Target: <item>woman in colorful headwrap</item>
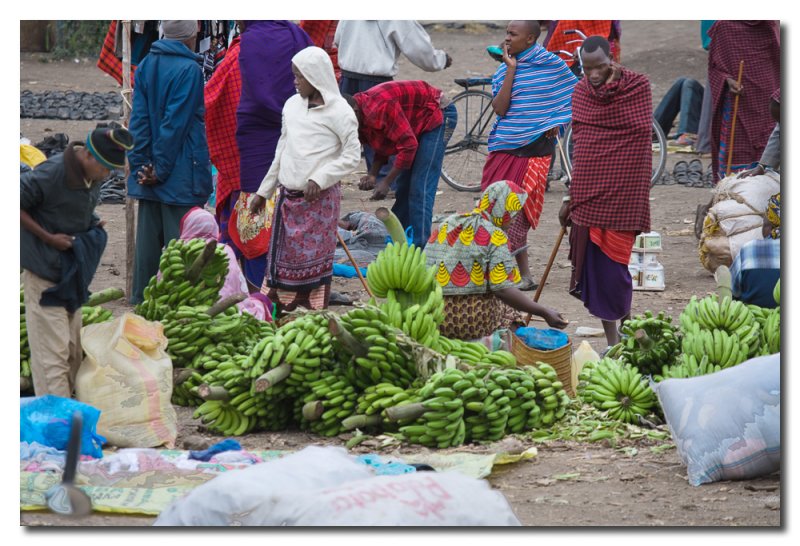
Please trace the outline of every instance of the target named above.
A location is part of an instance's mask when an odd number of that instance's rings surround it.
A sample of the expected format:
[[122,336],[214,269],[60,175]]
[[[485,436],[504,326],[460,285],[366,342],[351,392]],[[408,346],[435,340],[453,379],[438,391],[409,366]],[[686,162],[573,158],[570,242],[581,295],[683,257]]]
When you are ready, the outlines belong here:
[[[237,261],[235,253],[229,245],[220,243],[229,259],[228,272],[219,295],[221,300],[235,294],[243,294],[249,297],[238,304],[240,310],[251,314],[260,320],[271,321],[272,305],[269,298],[259,293],[249,294],[246,281]],[[207,241],[212,239],[219,241],[220,233],[218,225],[213,214],[202,208],[194,207],[183,216],[180,223],[180,241],[186,241],[199,238]]]
[[[555,137],[560,127],[570,122],[571,114],[571,96],[577,80],[564,61],[537,44],[540,28],[538,21],[511,21],[507,27],[505,41],[502,45],[503,61],[493,77],[492,88],[494,99],[492,103],[497,119],[490,133],[488,145],[489,153],[483,171],[481,183],[482,190],[496,180],[511,180],[524,189],[528,197],[524,206],[524,214],[519,215],[508,231],[513,253],[526,246],[528,231],[537,227],[543,206],[549,168],[555,147]],[[515,254],[522,278],[521,290],[530,290],[536,287],[531,277],[527,252],[522,250]]]
[[768,308],[777,307],[773,295],[773,289],[780,276],[781,193],[777,193],[770,198],[763,223],[762,234],[764,238],[750,241],[744,245],[734,259],[728,273],[725,266],[719,267],[715,273],[718,285],[730,279],[732,296],[737,299],[746,303]]
[[503,180],[489,185],[484,191],[476,208],[470,213],[449,216],[442,223],[438,231],[432,234],[425,248],[428,266],[436,266],[436,278],[443,290],[445,305],[445,318],[440,328],[441,333],[449,338],[469,340],[483,338],[501,328],[508,327],[514,318],[513,310],[542,317],[552,327],[563,329],[568,323],[556,310],[544,306],[527,297],[518,287],[521,276],[511,252],[506,231],[523,207],[528,197],[524,190],[512,182]]

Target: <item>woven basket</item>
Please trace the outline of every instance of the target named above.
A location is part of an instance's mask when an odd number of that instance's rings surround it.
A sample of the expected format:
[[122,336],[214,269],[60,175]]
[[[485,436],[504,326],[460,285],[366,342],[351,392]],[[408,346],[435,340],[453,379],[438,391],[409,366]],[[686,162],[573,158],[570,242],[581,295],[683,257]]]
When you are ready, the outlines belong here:
[[569,396],[574,397],[575,393],[572,383],[571,363],[572,361],[572,345],[571,340],[563,347],[556,349],[547,351],[540,350],[527,346],[515,333],[511,332],[511,352],[516,358],[519,365],[536,365],[537,362],[544,362],[552,366],[558,374],[559,380],[563,383],[563,387]]

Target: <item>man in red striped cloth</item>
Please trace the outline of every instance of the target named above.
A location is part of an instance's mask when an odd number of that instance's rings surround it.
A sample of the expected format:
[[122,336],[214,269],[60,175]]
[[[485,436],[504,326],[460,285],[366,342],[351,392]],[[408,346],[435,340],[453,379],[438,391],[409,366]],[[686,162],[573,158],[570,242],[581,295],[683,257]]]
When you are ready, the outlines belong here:
[[650,231],[650,214],[649,197],[651,166],[652,97],[648,78],[612,62],[608,40],[599,36],[591,36],[583,43],[582,58],[585,76],[575,87],[572,105],[573,113],[574,165],[569,194],[564,200],[558,217],[562,226],[570,226],[570,257],[573,267],[569,293],[582,300],[590,313],[601,320],[609,347],[615,345],[620,339],[617,321],[624,322],[630,315],[633,289],[628,264],[637,233]]
[[[228,229],[228,222],[239,194],[240,186],[240,159],[236,136],[237,121],[236,113],[241,95],[241,78],[239,66],[240,36],[236,36],[231,43],[224,58],[204,88],[204,100],[206,111],[206,131],[211,162],[217,168],[216,201],[215,217],[219,226],[220,241],[231,246],[235,251],[237,258],[241,256],[241,250],[232,242]],[[238,21],[241,31],[244,27],[244,21]]]

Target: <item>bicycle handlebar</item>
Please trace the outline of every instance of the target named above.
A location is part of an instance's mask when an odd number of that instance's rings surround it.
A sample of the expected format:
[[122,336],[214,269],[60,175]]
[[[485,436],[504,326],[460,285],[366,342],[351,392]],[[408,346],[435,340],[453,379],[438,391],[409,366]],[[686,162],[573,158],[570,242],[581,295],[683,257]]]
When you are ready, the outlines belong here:
[[572,34],[576,34],[581,38],[584,40],[588,37],[587,36],[579,30],[575,29],[570,29],[572,30],[567,30],[563,31],[564,36],[565,35]]

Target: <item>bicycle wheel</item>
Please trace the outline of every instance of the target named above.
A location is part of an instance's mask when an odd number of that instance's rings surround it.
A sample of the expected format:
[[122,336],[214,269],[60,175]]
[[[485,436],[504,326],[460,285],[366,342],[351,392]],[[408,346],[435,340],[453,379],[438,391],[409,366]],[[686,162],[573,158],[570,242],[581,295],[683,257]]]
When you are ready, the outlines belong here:
[[[651,178],[651,188],[658,181],[663,174],[666,165],[667,155],[667,143],[666,138],[659,124],[653,118],[653,140],[652,144],[653,162],[653,168]],[[565,134],[564,138],[566,159],[570,172],[572,172],[572,157],[573,153],[572,138],[572,125],[570,124]]]
[[442,166],[441,177],[447,184],[459,191],[480,192],[480,183],[484,164],[488,155],[488,137],[494,117],[492,106],[493,96],[485,91],[467,90],[460,93],[453,99],[458,115],[457,124],[446,148]]

